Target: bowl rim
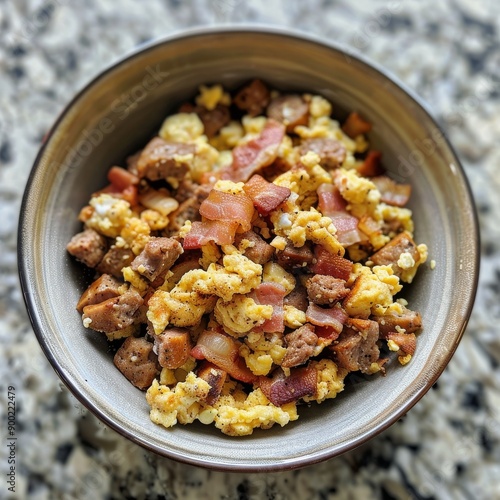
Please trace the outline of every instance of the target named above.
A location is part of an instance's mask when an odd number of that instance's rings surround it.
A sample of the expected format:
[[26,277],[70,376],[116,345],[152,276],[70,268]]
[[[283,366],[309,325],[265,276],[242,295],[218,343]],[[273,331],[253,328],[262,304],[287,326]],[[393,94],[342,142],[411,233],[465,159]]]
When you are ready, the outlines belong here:
[[289,460],[283,459],[278,463],[265,465],[265,471],[280,471],[296,469],[321,462],[357,448],[388,428],[409,411],[428,391],[440,376],[453,356],[465,331],[473,308],[478,286],[480,262],[480,235],[477,211],[469,181],[458,157],[446,134],[435,118],[423,99],[383,66],[346,45],[294,28],[289,28],[260,23],[244,24],[221,24],[177,30],[168,35],[155,38],[141,44],[123,55],[90,78],[62,109],[43,139],[27,180],[21,204],[18,224],[17,247],[18,271],[23,298],[32,327],[44,354],[59,377],[77,400],[106,425],[122,436],[146,449],[159,455],[187,464],[220,471],[233,472],[262,472],[264,466],[260,464],[247,464],[215,463],[197,458],[196,453],[188,455],[155,444],[136,436],[133,432],[120,426],[100,408],[87,399],[84,393],[72,380],[71,376],[60,367],[54,355],[45,341],[36,304],[33,295],[36,291],[30,283],[25,254],[25,244],[22,230],[27,217],[27,206],[36,172],[45,153],[45,149],[61,123],[77,101],[102,79],[129,61],[161,46],[184,39],[193,38],[206,35],[239,33],[271,35],[305,41],[339,53],[369,67],[403,91],[424,114],[442,135],[444,147],[453,159],[463,185],[468,204],[472,210],[472,227],[474,234],[474,259],[472,271],[471,294],[467,297],[464,317],[454,343],[428,383],[416,391],[400,408],[371,430],[360,434],[353,440],[338,446],[335,450],[328,449],[295,457]]

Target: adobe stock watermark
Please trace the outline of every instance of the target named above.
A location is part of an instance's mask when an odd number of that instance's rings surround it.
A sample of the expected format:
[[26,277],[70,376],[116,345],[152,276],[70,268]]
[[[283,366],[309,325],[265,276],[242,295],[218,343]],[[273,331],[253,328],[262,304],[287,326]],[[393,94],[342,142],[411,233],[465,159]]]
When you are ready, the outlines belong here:
[[13,45],[21,40],[31,40],[48,26],[56,10],[61,6],[69,4],[71,0],[47,0],[38,7],[35,12],[24,18],[19,29],[15,33],[10,35],[8,42]]
[[159,63],[154,68],[150,66],[145,68],[145,73],[141,81],[129,90],[113,100],[110,106],[113,118],[109,116],[103,117],[96,125],[89,129],[84,129],[81,133],[81,138],[75,145],[66,149],[66,156],[64,164],[65,168],[70,168],[91,154],[97,146],[101,144],[105,137],[116,129],[116,120],[121,121],[125,120],[130,114],[140,103],[146,99],[150,92],[160,86],[170,74],[170,72],[161,70]]
[[208,4],[211,5],[216,16],[219,21],[228,21],[237,6],[242,3],[242,0],[216,0]]

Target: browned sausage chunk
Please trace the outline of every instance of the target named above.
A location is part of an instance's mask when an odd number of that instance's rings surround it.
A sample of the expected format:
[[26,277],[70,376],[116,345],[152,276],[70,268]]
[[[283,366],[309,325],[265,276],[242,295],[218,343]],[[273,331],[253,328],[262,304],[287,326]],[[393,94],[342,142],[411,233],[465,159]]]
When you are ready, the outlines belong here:
[[92,229],[87,229],[72,237],[70,241],[67,245],[67,251],[79,261],[83,263],[89,267],[94,268],[100,263],[106,252],[108,244],[106,238]]
[[158,361],[161,366],[165,368],[174,369],[178,368],[185,364],[190,355],[190,352],[193,346],[189,332],[190,331],[180,328],[172,328],[166,330],[159,335],[154,335],[154,340],[158,355]]
[[309,106],[300,95],[291,95],[285,95],[274,98],[269,105],[267,109],[267,114],[269,118],[272,118],[282,123],[286,126],[286,133],[293,133],[295,127],[299,125],[308,125],[309,110]]
[[294,289],[289,294],[284,297],[284,305],[292,306],[304,312],[307,310],[309,304],[309,300],[308,300],[306,288],[301,285],[297,283]]
[[88,287],[82,295],[77,305],[77,310],[81,313],[83,312],[83,308],[89,305],[101,303],[111,298],[119,296],[120,294],[119,288],[124,284],[108,274],[103,274]]
[[154,181],[164,179],[173,178],[179,180],[183,179],[188,171],[188,165],[184,163],[176,161],[176,156],[180,155],[195,154],[195,146],[190,144],[168,142],[159,137],[154,137],[146,146],[142,152],[137,162],[137,172],[139,177],[145,177],[150,180]]
[[408,232],[402,232],[395,237],[387,244],[371,256],[371,260],[377,265],[391,265],[395,275],[401,277],[403,269],[399,267],[397,263],[400,258],[401,254],[406,252],[409,253],[415,262],[419,261],[420,257],[417,247],[411,236]]
[[252,246],[249,247],[243,252],[245,256],[254,262],[262,265],[269,261],[274,253],[274,248],[265,241],[257,234],[252,229],[250,231],[236,235],[234,244],[237,246],[245,239],[251,242]]
[[370,320],[357,319],[349,318],[338,340],[331,345],[331,348],[335,354],[335,360],[339,366],[350,371],[356,371],[360,370],[363,373],[370,373],[371,365],[379,359],[380,352],[377,343],[379,336],[379,330],[378,323]]
[[206,399],[207,404],[212,405],[217,401],[221,393],[227,376],[226,372],[215,365],[205,360],[200,366],[197,371],[197,376],[203,379],[211,386]]
[[402,313],[398,314],[394,312],[387,313],[382,316],[373,316],[371,319],[378,322],[380,331],[380,335],[383,339],[391,332],[396,332],[398,327],[405,330],[406,333],[413,333],[422,327],[422,319],[420,313],[411,310],[402,305]]
[[303,268],[312,263],[314,255],[308,242],[301,247],[295,247],[291,241],[287,240],[286,248],[277,252],[277,259],[279,264],[286,269],[290,270],[292,269]]
[[332,138],[311,138],[303,141],[300,146],[299,150],[301,155],[305,155],[307,152],[311,151],[317,154],[320,158],[320,164],[327,169],[334,169],[340,166],[344,161],[346,156],[346,152],[345,148],[340,141]]
[[121,296],[108,299],[100,303],[86,306],[83,309],[83,320],[85,324],[94,330],[109,333],[123,329],[133,324],[143,303],[143,299],[139,293],[134,289],[130,289]]
[[128,337],[117,351],[114,357],[114,364],[120,371],[133,385],[142,390],[149,388],[158,372],[156,357],[153,351],[153,344],[147,341],[143,338]]
[[183,248],[179,242],[172,238],[156,237],[152,237],[148,242],[143,250],[134,260],[131,265],[132,269],[138,272],[151,281],[169,269],[183,252]]
[[345,287],[346,281],[326,275],[315,275],[307,281],[306,286],[309,299],[311,301],[318,305],[330,305],[339,300],[343,299],[349,293],[349,289]]
[[213,110],[209,110],[202,106],[195,106],[189,103],[185,103],[178,111],[182,113],[195,113],[198,115],[204,126],[204,132],[207,137],[210,138],[214,137],[219,131],[223,127],[229,123],[231,118],[229,108],[225,106],[218,104]]
[[255,79],[249,84],[242,88],[236,95],[233,100],[234,103],[237,107],[251,116],[256,116],[262,114],[265,108],[268,106],[270,98],[270,93],[267,87],[262,81]]
[[96,269],[99,272],[105,274],[109,274],[117,278],[122,278],[122,271],[123,267],[129,266],[134,259],[135,255],[130,248],[123,248],[112,245],[99,264]]
[[282,367],[289,368],[304,364],[311,356],[318,341],[318,337],[314,332],[315,329],[313,325],[305,324],[305,325],[284,336],[287,345],[287,349],[281,365]]

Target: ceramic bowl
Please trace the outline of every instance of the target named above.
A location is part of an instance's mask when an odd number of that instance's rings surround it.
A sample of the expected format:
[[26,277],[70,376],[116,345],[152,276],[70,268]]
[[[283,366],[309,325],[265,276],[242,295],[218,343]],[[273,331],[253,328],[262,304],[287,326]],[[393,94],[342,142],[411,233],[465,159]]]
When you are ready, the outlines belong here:
[[[459,162],[436,122],[417,97],[380,68],[334,44],[306,35],[281,29],[238,26],[184,32],[146,45],[99,74],[70,102],[45,139],[28,181],[21,212],[19,235],[19,269],[25,299],[37,338],[56,372],[80,402],[116,432],[154,452],[187,463],[222,470],[255,471],[289,469],[311,464],[340,454],[367,441],[403,416],[430,388],[446,366],[460,341],[472,308],[478,276],[478,227],[471,193]],[[185,100],[194,96],[200,84],[221,82],[230,90],[257,76],[279,90],[295,90],[321,94],[333,103],[336,117],[358,109],[374,126],[369,138],[373,147],[382,151],[385,167],[396,180],[411,183],[413,190],[409,207],[413,210],[417,242],[426,242],[436,269],[426,264],[404,294],[412,308],[421,312],[424,324],[415,357],[404,368],[393,361],[385,377],[354,377],[338,397],[318,405],[300,407],[299,421],[241,438],[227,437],[212,426],[197,424],[166,429],[151,423],[144,393],[135,388],[115,369],[105,336],[84,328],[74,305],[91,278],[66,252],[66,243],[81,227],[76,217],[93,192],[104,186],[108,167],[123,164],[126,156],[138,150],[159,127],[163,119]]]

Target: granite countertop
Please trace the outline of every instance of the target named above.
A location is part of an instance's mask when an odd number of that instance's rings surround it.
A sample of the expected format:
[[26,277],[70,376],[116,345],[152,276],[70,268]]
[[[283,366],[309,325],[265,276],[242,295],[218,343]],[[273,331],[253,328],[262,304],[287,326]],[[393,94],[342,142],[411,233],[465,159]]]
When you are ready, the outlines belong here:
[[[500,267],[500,177],[496,174],[500,163],[500,86],[500,4],[492,0],[407,0],[403,1],[293,0],[152,0],[145,2],[130,0],[0,0],[0,326],[2,427],[6,429],[5,414],[8,385],[16,388],[18,446],[16,460],[16,498],[45,499],[149,498],[184,499],[314,499],[500,499],[500,431]],[[257,475],[213,472],[174,462],[149,453],[108,429],[77,402],[63,386],[41,352],[26,313],[18,281],[16,261],[16,232],[22,192],[42,138],[71,96],[104,67],[144,41],[189,26],[242,21],[291,26],[344,43],[387,68],[426,100],[459,153],[476,198],[482,231],[482,263],[479,291],[469,327],[452,361],[434,387],[403,419],[362,447],[333,460],[301,470]],[[2,441],[0,499],[8,494],[6,481],[8,450]]]

